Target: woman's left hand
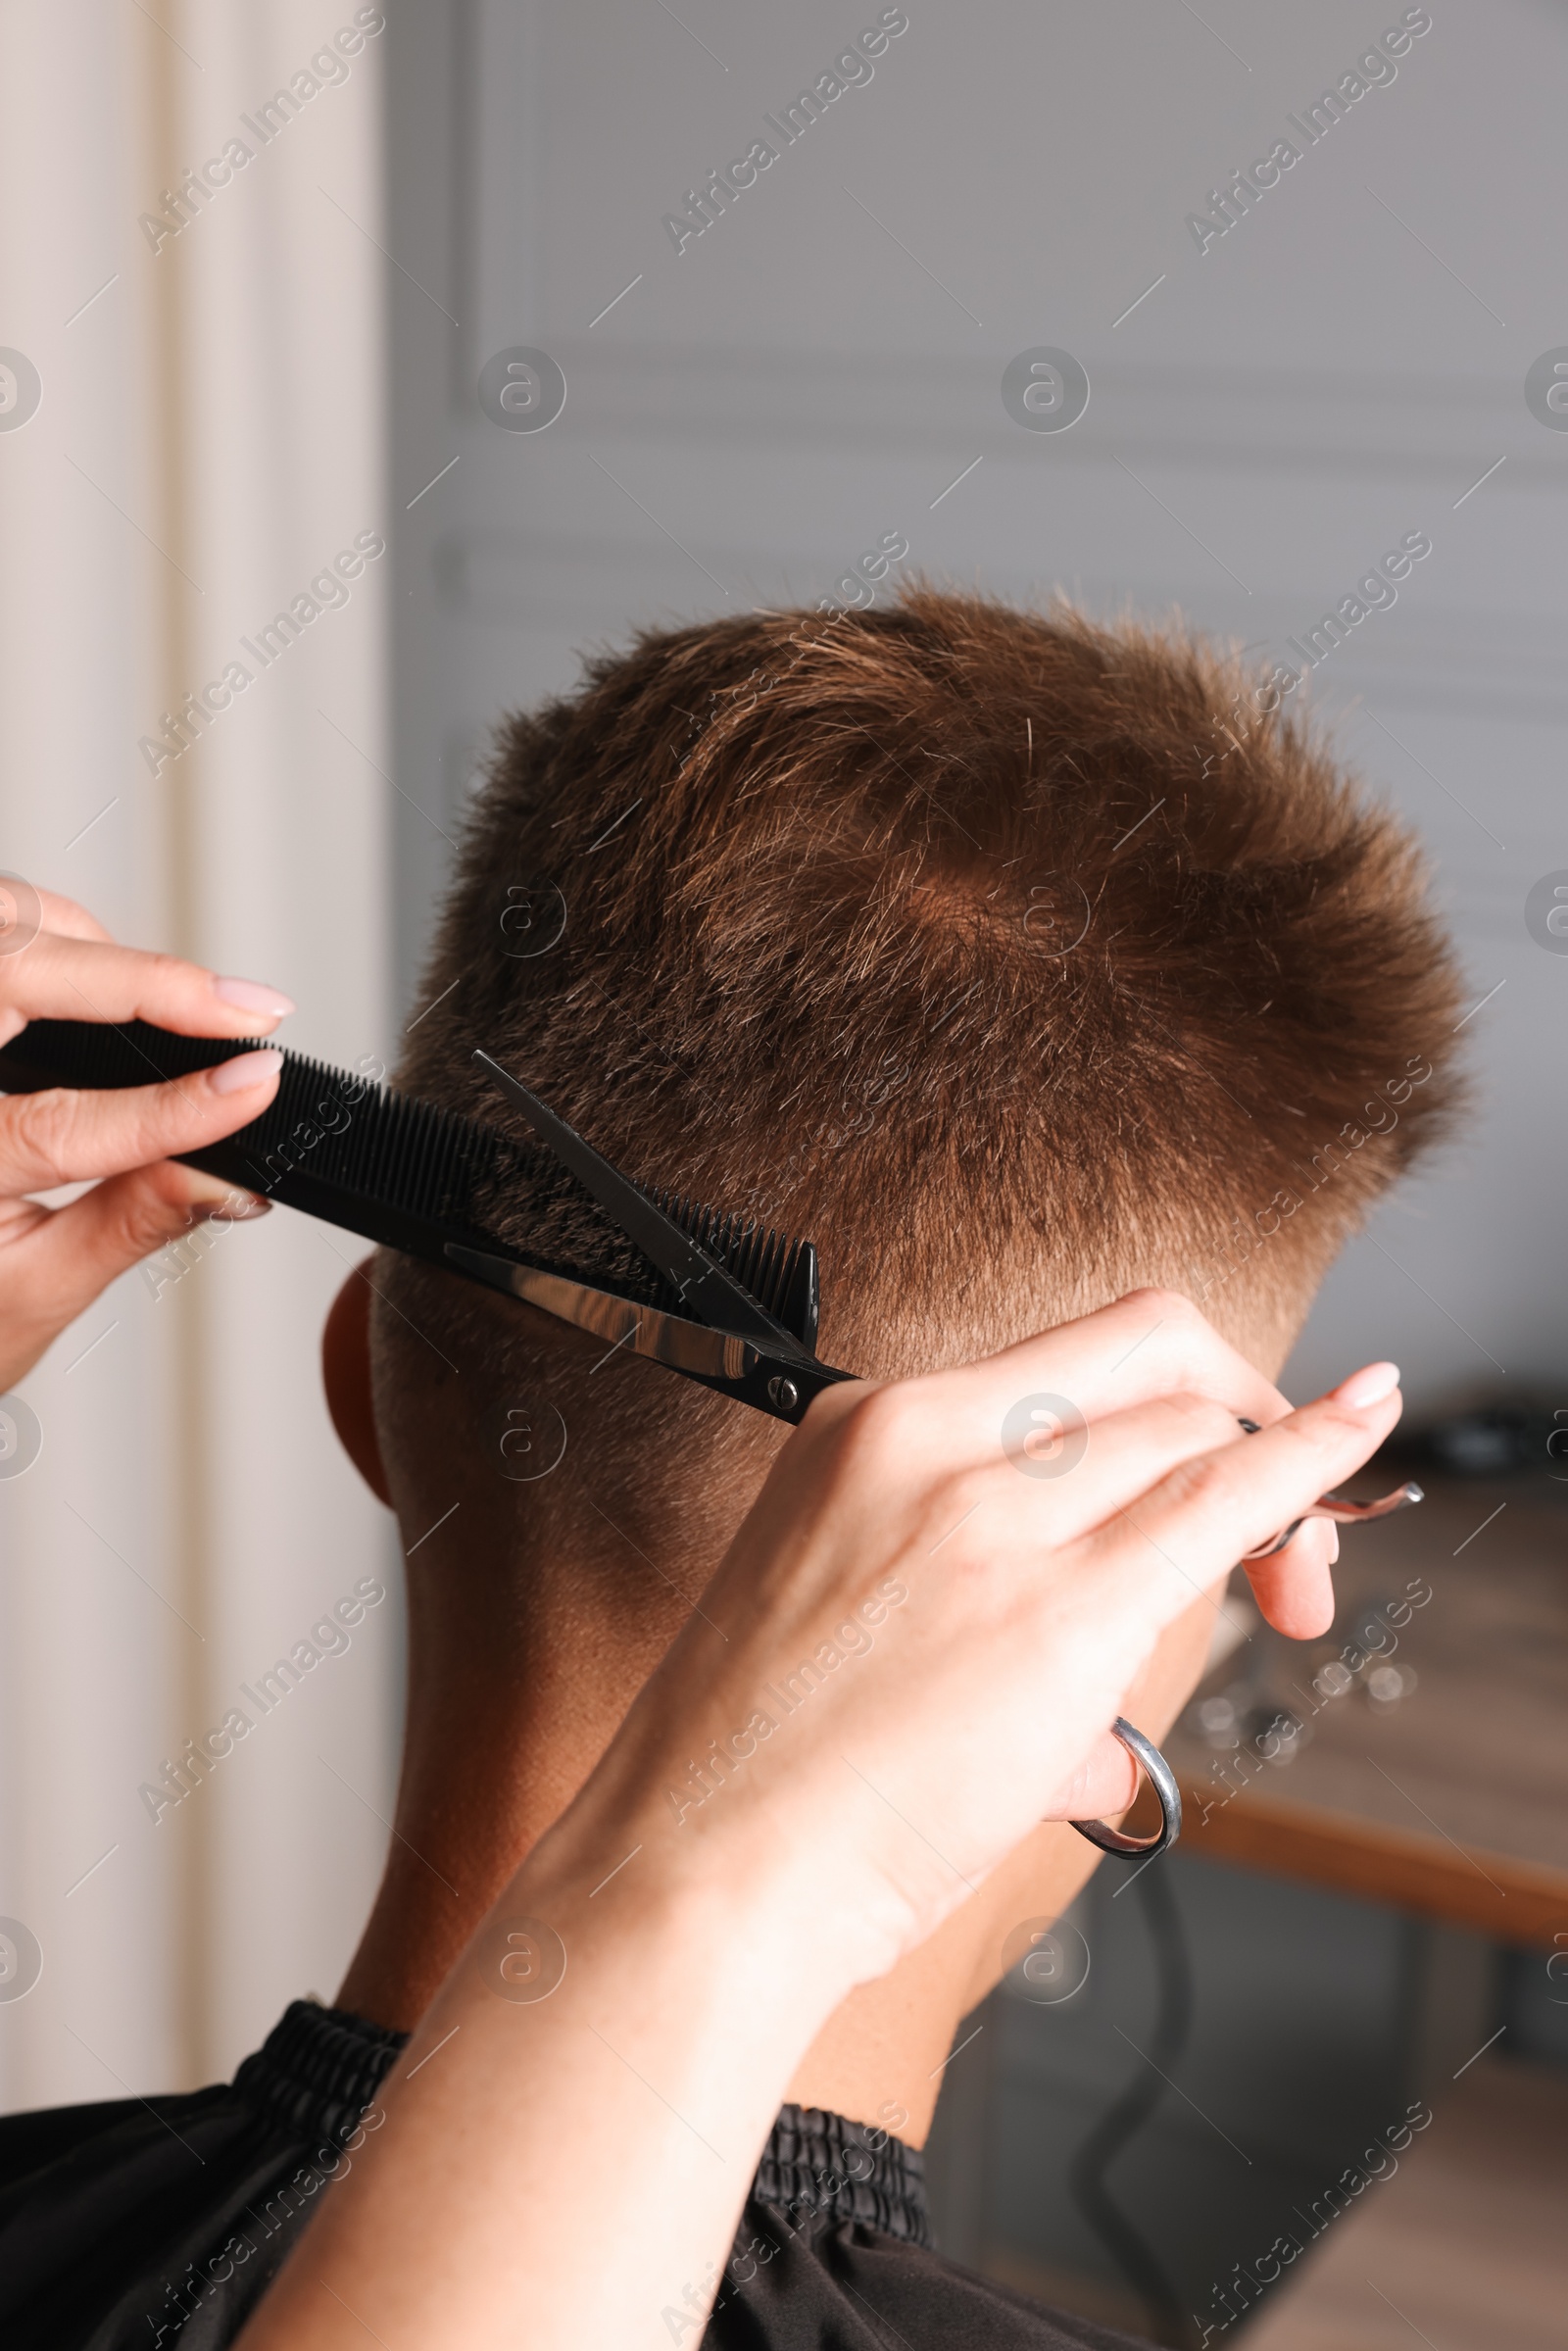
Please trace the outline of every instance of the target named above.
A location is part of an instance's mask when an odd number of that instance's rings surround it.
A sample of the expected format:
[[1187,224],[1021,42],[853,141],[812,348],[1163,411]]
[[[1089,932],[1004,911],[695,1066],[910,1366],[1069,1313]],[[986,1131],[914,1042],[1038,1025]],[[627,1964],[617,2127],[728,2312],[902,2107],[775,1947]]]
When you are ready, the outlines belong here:
[[[262,1113],[275,1092],[283,1056],[264,1049],[189,1078],[108,1093],[64,1089],[0,1098],[0,1393],[24,1376],[56,1337],[121,1273],[217,1210],[233,1217],[260,1215],[269,1203],[171,1158],[217,1142]],[[184,1035],[263,1040],[294,1006],[278,990],[228,978],[172,957],[119,947],[87,911],[51,892],[37,891],[37,911],[0,929],[0,1046],[37,1017],[123,1023],[138,1018]],[[87,1179],[95,1188],[53,1210],[29,1196]],[[15,913],[16,885],[4,886]]]

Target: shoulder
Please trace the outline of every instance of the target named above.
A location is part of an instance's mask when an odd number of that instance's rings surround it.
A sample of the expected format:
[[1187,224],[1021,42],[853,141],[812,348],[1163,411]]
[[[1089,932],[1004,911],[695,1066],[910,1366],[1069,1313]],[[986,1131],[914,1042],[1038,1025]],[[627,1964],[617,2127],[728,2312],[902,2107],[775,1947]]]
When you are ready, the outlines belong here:
[[[795,2228],[781,2209],[750,2203],[703,2344],[709,2351],[817,2351],[821,2345],[905,2340],[926,2351],[1150,2351],[1150,2347],[1075,2315],[1048,2308],[943,2258],[932,2249],[856,2222]],[[697,2343],[697,2332],[688,2334],[664,2315],[673,2340]]]
[[138,2351],[180,2334],[199,2314],[202,2343],[231,2342],[316,2207],[319,2191],[351,2165],[377,2089],[403,2039],[341,2014],[295,2002],[262,2049],[242,2064],[234,2081],[186,2095],[26,2113],[0,2120],[0,2340],[8,2351],[60,2351],[65,2344],[92,2342],[96,2351]]

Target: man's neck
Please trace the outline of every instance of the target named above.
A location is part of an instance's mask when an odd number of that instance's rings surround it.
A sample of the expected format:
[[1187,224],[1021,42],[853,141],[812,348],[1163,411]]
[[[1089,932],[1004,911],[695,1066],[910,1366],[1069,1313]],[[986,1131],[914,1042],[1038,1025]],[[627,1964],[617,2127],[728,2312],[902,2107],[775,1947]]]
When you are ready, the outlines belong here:
[[[572,1801],[683,1622],[691,1599],[662,1573],[665,1593],[635,1612],[617,1604],[618,1589],[586,1561],[534,1573],[522,1612],[509,1579],[488,1582],[475,1562],[508,1556],[509,1528],[475,1526],[436,1537],[419,1553],[409,1591],[407,1733],[394,1828],[382,1887],[338,1996],[340,2004],[383,2026],[411,2032],[528,1852]],[[789,2099],[890,2131],[915,2146],[923,2144],[957,2025],[1000,1977],[1007,1935],[1020,1922],[1057,1916],[1081,1889],[1099,1856],[1066,1823],[1044,1823],[931,1937],[885,1978],[858,1988],[829,2021],[789,2082]],[[1128,1700],[1135,1717],[1159,1737],[1195,1681],[1212,1610],[1199,1601]]]
[[564,1678],[556,1662],[563,1650],[546,1628],[524,1645],[507,1629],[485,1622],[481,1604],[460,1611],[415,1584],[410,1592],[407,1722],[392,1837],[379,1892],[339,1995],[339,2003],[386,2027],[412,2032],[481,1922],[532,1846],[576,1794],[613,1726],[599,1727],[583,1700],[582,1676]]
[[[377,1901],[337,1997],[340,2005],[386,2027],[411,2032],[528,1851],[575,1794],[616,1726],[612,1705],[596,1716],[585,1703],[581,1680],[552,1688],[545,1661],[561,1649],[544,1641],[532,1660],[509,1659],[503,1669],[475,1673],[470,1660],[483,1651],[470,1640],[447,1648],[447,1664],[461,1650],[463,1671],[441,1671],[439,1650],[411,1637],[409,1726],[392,1840]],[[968,2005],[977,1959],[975,1905],[970,1904],[886,1979],[859,1988],[830,2021],[790,2082],[789,2098],[889,2130],[917,2145],[923,2140],[956,2026]]]

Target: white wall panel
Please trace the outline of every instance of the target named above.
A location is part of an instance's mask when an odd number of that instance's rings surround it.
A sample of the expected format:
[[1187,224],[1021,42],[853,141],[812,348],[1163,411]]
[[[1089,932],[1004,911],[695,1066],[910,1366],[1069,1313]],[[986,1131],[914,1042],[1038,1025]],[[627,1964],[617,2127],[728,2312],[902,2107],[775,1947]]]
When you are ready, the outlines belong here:
[[[0,438],[0,861],[83,901],[122,937],[277,983],[300,1002],[286,1040],[333,1060],[389,1051],[385,561],[254,682],[183,756],[151,771],[138,743],[360,531],[386,533],[379,47],[373,38],[266,144],[242,123],[354,17],[286,0],[254,11],[195,0],[145,11],[69,0],[0,20],[0,164],[9,232],[0,342],[26,351],[44,382],[38,415]],[[0,2002],[0,2096],[12,2107],[173,2088],[228,2071],[295,1992],[333,1989],[380,1867],[399,1665],[396,1598],[179,1808],[154,1824],[136,1791],[360,1576],[388,1573],[386,1524],[334,1448],[315,1367],[321,1315],[344,1268],[326,1239],[287,1211],[224,1237],[175,1285],[123,1279],[21,1387],[45,1426],[44,1452],[24,1477],[0,1481],[0,1912],[27,1922],[44,1950],[43,1978],[24,2000]],[[147,238],[137,217],[234,135],[253,156],[174,235]]]

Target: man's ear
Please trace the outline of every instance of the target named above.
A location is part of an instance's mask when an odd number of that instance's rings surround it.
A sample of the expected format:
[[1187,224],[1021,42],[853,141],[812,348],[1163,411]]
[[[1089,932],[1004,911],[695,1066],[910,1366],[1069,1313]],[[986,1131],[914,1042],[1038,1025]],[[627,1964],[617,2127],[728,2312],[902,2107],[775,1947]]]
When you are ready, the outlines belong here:
[[322,1374],[329,1413],[340,1443],[377,1499],[390,1509],[391,1499],[374,1423],[369,1358],[368,1312],[371,1294],[366,1272],[372,1260],[368,1259],[343,1283],[326,1317],[321,1344]]

